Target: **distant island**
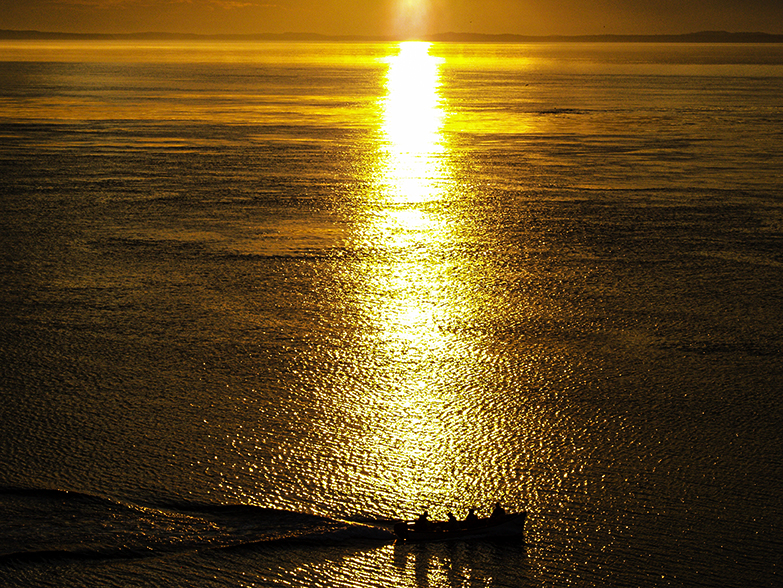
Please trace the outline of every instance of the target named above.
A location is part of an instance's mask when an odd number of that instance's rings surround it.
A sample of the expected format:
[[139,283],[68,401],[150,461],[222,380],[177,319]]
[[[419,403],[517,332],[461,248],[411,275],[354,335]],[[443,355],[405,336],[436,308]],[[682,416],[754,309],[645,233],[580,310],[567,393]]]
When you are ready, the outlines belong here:
[[0,30],[0,40],[204,40],[217,41],[221,40],[234,41],[306,41],[391,42],[409,40],[418,40],[435,42],[488,43],[535,43],[539,42],[616,43],[783,43],[783,34],[773,34],[757,32],[704,31],[677,35],[618,35],[612,34],[569,36],[560,35],[536,36],[509,34],[458,33],[452,32],[424,36],[414,39],[390,37],[348,35],[339,36],[310,33],[269,33],[234,35],[230,34],[205,35],[199,34],[153,32],[118,34],[103,34],[48,32],[29,30]]

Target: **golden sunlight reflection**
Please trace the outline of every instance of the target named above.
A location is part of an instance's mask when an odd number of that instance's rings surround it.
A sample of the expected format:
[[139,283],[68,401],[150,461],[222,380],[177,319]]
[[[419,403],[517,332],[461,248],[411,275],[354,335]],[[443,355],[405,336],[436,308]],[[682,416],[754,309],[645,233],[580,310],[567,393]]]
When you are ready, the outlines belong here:
[[388,160],[383,178],[391,189],[391,197],[393,202],[423,202],[437,197],[439,184],[443,174],[442,162],[439,157],[444,151],[440,132],[444,116],[439,97],[439,71],[442,59],[428,55],[429,43],[409,42],[400,44],[399,55],[389,58],[389,68],[387,78],[387,96],[383,109],[384,118],[383,131],[387,139],[386,146]]
[[[474,337],[472,326],[493,317],[493,308],[504,304],[487,285],[487,272],[495,271],[491,260],[465,244],[476,243],[480,216],[470,206],[471,195],[459,181],[464,160],[454,152],[445,130],[453,113],[440,86],[446,83],[445,60],[430,53],[445,50],[440,46],[417,42],[400,44],[397,55],[386,57],[385,95],[378,103],[379,125],[367,190],[355,201],[351,240],[358,263],[344,266],[352,302],[350,320],[357,321],[350,353],[360,353],[361,365],[353,376],[330,382],[334,413],[355,426],[340,439],[338,462],[361,464],[359,471],[345,470],[343,488],[353,497],[372,497],[363,508],[405,518],[427,508],[433,517],[444,518],[449,510],[462,517],[469,506],[483,507],[493,500],[502,500],[510,510],[521,507],[520,460],[528,459],[519,444],[520,423],[528,419],[530,406],[519,407],[507,390],[520,385],[503,374],[503,357]],[[533,356],[516,357],[512,370],[520,373]]]
[[[372,81],[362,108],[355,109],[355,127],[363,130],[345,151],[351,172],[339,199],[344,240],[336,254],[281,261],[295,298],[290,308],[306,308],[307,334],[290,342],[275,342],[269,358],[281,366],[276,380],[269,384],[279,402],[266,402],[266,397],[237,403],[261,411],[258,428],[229,433],[220,441],[240,456],[235,464],[221,463],[226,492],[237,492],[233,478],[265,480],[262,506],[348,518],[358,515],[411,518],[426,507],[433,518],[443,519],[449,511],[462,518],[472,506],[485,515],[496,499],[511,511],[531,506],[531,468],[539,464],[549,472],[557,455],[533,436],[547,424],[539,404],[527,401],[526,390],[533,386],[548,392],[556,374],[540,370],[550,361],[538,346],[519,350],[512,345],[517,333],[505,325],[527,327],[528,292],[513,289],[495,277],[504,270],[491,250],[504,242],[494,239],[484,197],[470,180],[471,152],[456,153],[450,138],[465,139],[451,130],[461,86],[451,62],[432,54],[451,50],[427,43],[403,43],[397,46],[377,45],[367,79]],[[539,439],[567,439],[567,423],[559,414]],[[258,484],[248,483],[243,499],[252,501]],[[298,311],[280,316],[280,323],[298,321]],[[244,454],[260,458],[243,466]]]
[[407,42],[400,44],[398,55],[387,58],[386,96],[382,103],[382,121],[379,168],[375,176],[380,197],[363,231],[366,242],[387,251],[381,258],[392,263],[372,264],[367,270],[369,280],[383,289],[373,298],[384,302],[373,307],[378,324],[388,341],[403,342],[418,351],[440,347],[443,342],[434,325],[437,302],[443,298],[443,284],[438,265],[431,258],[448,242],[448,222],[440,210],[448,177],[444,155],[446,151],[441,133],[444,116],[439,93],[441,59],[429,55],[430,43]]
[[357,286],[368,326],[364,335],[378,362],[390,366],[386,373],[367,384],[367,396],[355,410],[361,411],[365,434],[353,440],[353,451],[372,455],[372,461],[386,464],[390,475],[375,492],[394,496],[400,509],[420,508],[421,504],[441,504],[459,500],[461,481],[452,474],[463,458],[457,448],[459,435],[467,435],[454,386],[458,373],[443,373],[445,364],[453,371],[462,369],[453,356],[459,353],[459,344],[453,332],[443,326],[454,322],[450,317],[469,301],[460,299],[459,288],[454,282],[459,272],[452,254],[459,220],[448,205],[453,181],[447,144],[442,133],[445,116],[440,90],[442,59],[429,54],[430,43],[400,43],[398,55],[387,57],[386,95],[379,105],[382,117],[374,178],[375,187],[362,204],[364,221],[357,224],[357,245],[369,253],[364,259]]

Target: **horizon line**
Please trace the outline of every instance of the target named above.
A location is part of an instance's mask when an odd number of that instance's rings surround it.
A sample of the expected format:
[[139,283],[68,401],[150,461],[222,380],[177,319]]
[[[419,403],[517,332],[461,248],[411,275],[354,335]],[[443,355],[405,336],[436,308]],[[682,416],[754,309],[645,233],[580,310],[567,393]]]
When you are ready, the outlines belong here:
[[703,31],[679,34],[605,34],[583,35],[535,35],[449,32],[407,37],[402,35],[336,35],[302,32],[229,34],[176,33],[160,32],[110,33],[75,33],[31,30],[0,29],[0,40],[180,40],[265,40],[310,41],[400,42],[409,41],[450,42],[658,42],[713,43],[783,43],[783,34],[756,32]]

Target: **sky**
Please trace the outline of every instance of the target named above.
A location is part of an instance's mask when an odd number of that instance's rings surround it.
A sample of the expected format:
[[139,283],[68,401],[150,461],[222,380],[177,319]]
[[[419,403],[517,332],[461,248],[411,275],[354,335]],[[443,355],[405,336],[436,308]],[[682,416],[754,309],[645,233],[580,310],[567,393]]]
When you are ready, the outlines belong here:
[[211,34],[237,34],[305,32],[339,35],[400,35],[410,37],[423,34],[444,32],[505,33],[529,35],[634,34],[676,34],[709,30],[725,30],[733,32],[762,32],[783,34],[783,1],[779,0],[0,0],[0,29],[93,33],[166,32]]

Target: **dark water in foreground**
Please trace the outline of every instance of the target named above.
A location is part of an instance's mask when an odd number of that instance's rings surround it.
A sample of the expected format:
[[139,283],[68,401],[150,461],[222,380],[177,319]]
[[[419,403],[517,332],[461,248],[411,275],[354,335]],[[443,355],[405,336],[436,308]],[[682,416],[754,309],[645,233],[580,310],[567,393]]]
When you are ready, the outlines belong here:
[[[0,569],[3,586],[773,586],[780,583],[783,470],[780,395],[783,385],[783,60],[782,46],[159,44],[25,42],[0,44]],[[390,539],[390,520],[428,508],[436,518],[495,502],[530,511],[524,540],[398,547]]]

